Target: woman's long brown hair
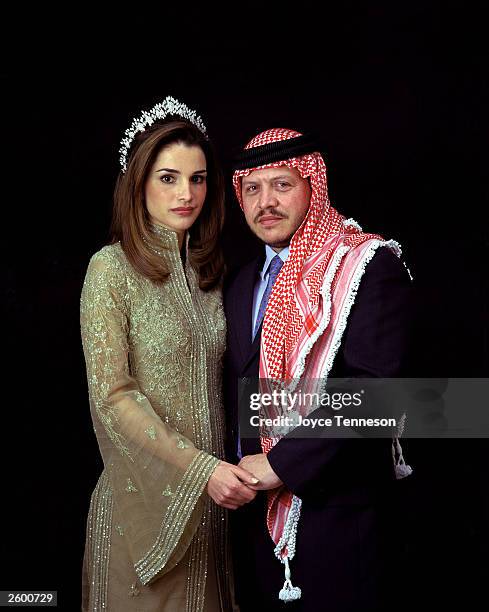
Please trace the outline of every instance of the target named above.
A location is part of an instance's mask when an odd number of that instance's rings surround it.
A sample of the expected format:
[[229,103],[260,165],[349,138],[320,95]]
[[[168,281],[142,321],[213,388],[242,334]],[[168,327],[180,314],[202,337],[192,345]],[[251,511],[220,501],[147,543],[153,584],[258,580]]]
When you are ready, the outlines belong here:
[[212,145],[196,126],[184,120],[176,120],[156,123],[135,138],[130,152],[126,173],[120,173],[115,186],[111,236],[112,244],[119,241],[131,265],[140,273],[154,282],[161,283],[168,278],[170,271],[161,257],[157,255],[151,247],[155,240],[144,198],[146,180],[157,156],[162,149],[170,144],[181,143],[190,146],[200,146],[206,158],[207,168],[207,189],[206,198],[200,215],[190,229],[189,254],[189,261],[198,274],[200,288],[206,292],[216,286],[222,277],[224,264],[219,240],[224,220],[224,180]]

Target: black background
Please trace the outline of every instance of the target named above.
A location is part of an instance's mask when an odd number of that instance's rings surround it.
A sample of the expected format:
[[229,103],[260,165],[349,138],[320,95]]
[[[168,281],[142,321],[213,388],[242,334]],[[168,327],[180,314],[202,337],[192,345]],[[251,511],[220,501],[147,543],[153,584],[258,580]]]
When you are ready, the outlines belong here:
[[[133,116],[170,94],[201,113],[227,172],[229,197],[224,245],[230,266],[249,259],[257,246],[247,231],[230,189],[228,160],[232,151],[264,128],[283,127],[316,131],[326,144],[330,197],[340,212],[357,220],[364,228],[398,240],[416,282],[416,376],[487,377],[489,336],[487,171],[488,103],[487,62],[481,3],[379,3],[343,2],[339,8],[309,4],[263,8],[237,4],[228,17],[207,7],[153,7],[149,13],[135,7],[126,22],[64,14],[28,15],[29,20],[15,19],[4,52],[2,68],[3,98],[4,203],[2,209],[2,295],[4,351],[2,510],[3,525],[1,589],[57,589],[63,609],[78,610],[80,575],[88,501],[102,467],[90,420],[78,318],[79,295],[88,259],[107,239],[113,185],[118,171],[118,142]],[[406,453],[416,472],[403,486],[408,497],[399,518],[399,546],[392,549],[392,563],[398,567],[399,601],[392,606],[463,604],[474,610],[489,570],[488,444],[486,440],[408,441]]]

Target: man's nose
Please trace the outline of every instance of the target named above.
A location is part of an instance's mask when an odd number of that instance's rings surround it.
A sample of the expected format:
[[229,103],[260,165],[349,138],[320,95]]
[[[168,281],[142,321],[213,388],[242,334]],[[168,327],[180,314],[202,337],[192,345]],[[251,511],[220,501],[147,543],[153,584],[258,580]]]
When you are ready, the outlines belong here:
[[259,209],[264,209],[270,207],[276,207],[278,204],[277,198],[275,196],[272,189],[268,188],[262,189],[258,203]]

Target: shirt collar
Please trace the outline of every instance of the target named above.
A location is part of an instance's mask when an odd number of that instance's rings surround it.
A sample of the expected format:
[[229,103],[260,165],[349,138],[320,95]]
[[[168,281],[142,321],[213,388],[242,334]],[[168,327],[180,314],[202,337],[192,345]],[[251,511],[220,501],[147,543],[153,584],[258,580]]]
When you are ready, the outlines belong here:
[[268,274],[270,264],[273,258],[278,254],[280,258],[285,263],[286,260],[289,254],[289,245],[283,249],[277,254],[269,245],[265,245],[265,249],[266,257],[263,267],[259,274],[263,282]]

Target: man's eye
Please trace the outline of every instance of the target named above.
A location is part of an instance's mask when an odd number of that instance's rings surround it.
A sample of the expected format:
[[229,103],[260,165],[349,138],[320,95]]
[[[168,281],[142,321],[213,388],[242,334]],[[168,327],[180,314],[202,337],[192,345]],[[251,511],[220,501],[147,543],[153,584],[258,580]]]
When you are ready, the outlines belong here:
[[162,175],[160,178],[161,182],[169,184],[169,183],[173,183],[175,180],[173,176],[171,175]]
[[290,183],[283,181],[282,181],[278,183],[278,186],[281,188],[285,188],[290,187]]
[[245,189],[246,192],[254,192],[256,189],[257,188],[256,185],[247,185]]

